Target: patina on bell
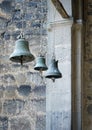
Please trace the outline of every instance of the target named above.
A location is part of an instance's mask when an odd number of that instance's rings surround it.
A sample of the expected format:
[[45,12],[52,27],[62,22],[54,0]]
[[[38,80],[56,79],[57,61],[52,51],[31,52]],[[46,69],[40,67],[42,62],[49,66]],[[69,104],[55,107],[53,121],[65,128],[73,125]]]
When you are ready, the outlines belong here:
[[54,59],[52,59],[48,69],[45,77],[51,79],[52,79],[53,82],[55,82],[55,79],[63,77],[62,76],[62,75],[59,70],[58,67],[58,59],[57,61]]
[[23,36],[18,37],[20,38],[15,42],[16,46],[15,44],[15,49],[13,53],[10,55],[9,59],[14,62],[18,62],[22,64],[21,65],[24,63],[33,61],[34,59],[34,57],[31,53],[29,49],[29,45],[28,40],[27,42]]
[[45,63],[45,57],[43,56],[39,56],[38,58],[37,56],[36,62],[36,66],[35,64],[34,69],[41,72],[47,70],[48,69]]

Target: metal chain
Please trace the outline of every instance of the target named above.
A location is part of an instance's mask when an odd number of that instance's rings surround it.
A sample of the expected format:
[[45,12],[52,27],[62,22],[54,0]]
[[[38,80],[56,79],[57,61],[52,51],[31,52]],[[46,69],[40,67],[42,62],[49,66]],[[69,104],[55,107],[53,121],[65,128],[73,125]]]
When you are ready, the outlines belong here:
[[[53,35],[53,47],[52,52],[53,50],[52,54],[52,58],[55,59],[56,58],[55,55],[55,42],[56,38],[55,33],[56,33],[55,26],[52,27],[54,28]],[[54,16],[53,14],[54,20],[55,23],[56,12],[56,8],[55,7],[53,8]]]
[[43,9],[42,4],[42,0],[41,1],[40,7],[41,9],[41,19],[40,23],[41,21],[40,26],[40,55],[42,55],[43,46],[42,43],[43,45],[42,35],[43,23],[42,19],[43,21],[43,16],[42,18],[43,14]]
[[23,37],[24,37],[24,10],[25,0],[23,0],[22,5],[22,11],[21,15],[22,19],[21,17],[22,24],[22,28],[20,36]]

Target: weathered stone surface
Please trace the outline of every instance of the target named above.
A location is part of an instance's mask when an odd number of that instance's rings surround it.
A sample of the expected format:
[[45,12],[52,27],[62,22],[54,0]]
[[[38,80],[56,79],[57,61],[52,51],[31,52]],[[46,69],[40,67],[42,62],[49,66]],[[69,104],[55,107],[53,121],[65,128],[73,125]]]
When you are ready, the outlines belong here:
[[24,96],[28,96],[31,92],[31,86],[27,85],[21,85],[18,89],[19,94],[23,95]]
[[15,80],[14,76],[11,74],[7,74],[1,77],[1,78],[4,83],[8,83],[16,81]]
[[10,123],[11,121],[11,130],[31,130],[31,127],[30,120],[27,119],[27,117],[21,117],[23,118],[11,119]]
[[61,113],[59,112],[53,112],[51,115],[51,125],[52,129],[58,129],[56,130],[62,129],[63,125],[62,126],[62,121],[61,121],[63,117],[62,116],[62,111]]
[[20,35],[21,31],[17,30],[19,31],[16,31],[12,32],[12,36],[14,40],[17,40],[17,37]]
[[2,111],[2,102],[0,100],[0,114]]
[[16,92],[17,86],[6,86],[5,93],[5,98],[15,98],[16,96]]
[[88,95],[87,98],[90,102],[92,100],[92,96],[90,95]]
[[[21,64],[14,63],[14,65],[13,63],[11,67],[14,69],[15,67],[15,70],[18,68],[22,70],[22,69],[20,65]],[[24,68],[27,69],[30,67],[26,64],[24,64],[23,66],[23,70]]]
[[19,73],[15,75],[16,82],[20,85],[23,84],[25,84],[26,80],[26,78],[25,74],[21,73]]
[[18,28],[22,28],[22,24],[23,24],[23,28],[26,28],[26,21],[22,21],[24,22],[20,21],[16,23],[16,27]]
[[0,84],[0,98],[3,98],[3,96],[5,89],[2,84],[1,86]]
[[4,39],[6,40],[10,40],[10,33],[8,32],[7,31],[4,35]]
[[[44,49],[45,47],[46,49],[47,41],[47,37],[46,39],[47,34],[46,30],[47,10],[47,0],[43,0],[42,3],[42,10],[41,9],[41,1],[27,0],[26,1],[22,0],[0,0],[0,114],[3,116],[7,115],[7,117],[1,117],[0,120],[0,130],[35,130],[36,123],[39,122],[39,125],[37,126],[38,130],[40,126],[39,120],[36,120],[37,113],[39,110],[41,114],[46,112],[45,107],[45,84],[43,88],[42,85],[43,84],[42,79],[38,72],[34,71],[33,67],[34,67],[35,60],[32,62],[23,64],[22,68],[19,63],[16,63],[9,60],[9,58],[10,54],[14,51],[15,47],[15,43],[20,32],[23,31],[24,35],[24,37],[28,40],[29,44],[29,48],[32,53],[34,56],[38,55],[38,52],[40,48],[40,44],[41,38],[42,37]],[[42,129],[43,130],[45,130],[45,122],[40,124]],[[43,22],[42,29],[42,36],[41,36],[41,18]],[[9,122],[7,118],[8,116],[9,118]],[[42,11],[43,9],[43,13],[40,12]],[[40,121],[43,122],[43,120]],[[45,116],[44,119],[45,121]]]
[[92,116],[92,104],[90,104],[89,106],[88,104],[87,111],[90,116],[91,114]]
[[0,5],[0,8],[7,13],[11,13],[10,12],[12,9],[12,1],[8,0],[3,1]]
[[[90,0],[87,1],[87,0],[83,3],[85,4],[84,10],[85,14],[85,34],[84,38],[85,36],[84,49],[84,67],[83,84],[84,84],[83,87],[83,123],[82,121],[83,130],[91,130],[92,128],[92,122],[91,124],[92,120],[92,1]],[[86,11],[85,9],[86,7]]]
[[[67,130],[71,130],[71,91],[71,31],[72,21],[70,20],[68,21],[64,19],[64,22],[62,18],[59,14],[55,9],[51,1],[52,0],[49,0],[48,3],[49,14],[48,15],[48,25],[49,29],[48,34],[48,43],[51,43],[48,45],[47,56],[47,61],[49,66],[52,56],[54,52],[56,58],[59,62],[58,63],[58,67],[60,71],[62,74],[62,78],[56,79],[54,83],[50,80],[47,80],[46,89],[46,124],[46,129],[49,130]],[[53,10],[56,11],[56,16],[54,19],[54,15]],[[61,3],[66,2],[66,3],[70,2],[70,0],[66,1],[66,0]],[[67,7],[68,11],[69,9],[70,3]],[[54,39],[54,40],[51,39],[55,38]],[[69,116],[66,115],[68,114]]]
[[0,117],[0,130],[8,130],[8,118],[6,117]]
[[37,97],[37,95],[40,96],[47,96],[45,95],[46,93],[46,86],[35,86],[33,90],[33,91],[36,95]]
[[44,115],[41,115],[37,116],[36,122],[36,126],[35,130],[46,130],[46,117]]
[[33,72],[35,73],[31,72],[29,72],[26,74],[27,82],[29,82],[29,81],[33,83],[37,86],[40,86],[42,83],[43,82],[41,77],[39,73],[40,72]]
[[92,81],[92,69],[90,69],[89,73],[89,77]]
[[3,105],[3,113],[10,115],[13,115],[20,114],[20,113],[24,108],[24,106],[25,102],[21,100],[17,99],[15,100],[5,100],[4,104]]
[[35,107],[36,111],[40,111],[45,112],[46,110],[46,99],[33,99],[31,100],[33,104]]

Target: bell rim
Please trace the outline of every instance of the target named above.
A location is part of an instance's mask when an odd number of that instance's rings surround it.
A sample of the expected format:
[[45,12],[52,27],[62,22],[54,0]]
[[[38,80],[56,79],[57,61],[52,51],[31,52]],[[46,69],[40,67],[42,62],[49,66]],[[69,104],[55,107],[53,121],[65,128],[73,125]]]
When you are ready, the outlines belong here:
[[49,75],[44,77],[46,78],[53,79],[51,78],[59,79],[57,78],[62,78],[62,74],[58,76]]
[[46,77],[47,78],[51,78],[49,79],[54,78],[62,78],[62,73],[58,73],[54,74],[46,74],[45,78]]
[[20,64],[21,58],[22,56],[22,62],[24,63],[32,61],[36,58],[31,54],[32,55],[22,55],[10,56],[9,59],[14,62],[18,62],[17,63],[19,62]]
[[34,70],[39,70],[37,71],[41,70],[44,71],[48,69],[47,67],[34,67]]

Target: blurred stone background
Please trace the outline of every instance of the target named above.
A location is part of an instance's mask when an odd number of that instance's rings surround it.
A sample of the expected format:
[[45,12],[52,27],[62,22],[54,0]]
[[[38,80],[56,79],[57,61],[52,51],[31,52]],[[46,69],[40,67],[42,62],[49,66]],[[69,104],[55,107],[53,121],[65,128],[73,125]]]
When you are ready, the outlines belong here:
[[[0,130],[45,130],[46,124],[45,122],[46,118],[46,88],[45,84],[40,75],[38,72],[33,70],[34,65],[35,61],[28,63],[24,64],[21,68],[20,64],[14,63],[8,60],[10,55],[14,50],[15,44],[16,39],[17,41],[17,37],[23,29],[23,32],[25,37],[29,42],[29,47],[32,54],[36,57],[37,57],[39,48],[40,48],[40,44],[41,36],[42,38],[44,50],[44,54],[46,53],[47,35],[46,25],[47,21],[47,1],[45,0],[38,0],[40,1],[34,0],[1,0],[0,3]],[[42,35],[41,34],[41,25],[42,27]],[[41,19],[43,23],[42,25],[41,23]]]

